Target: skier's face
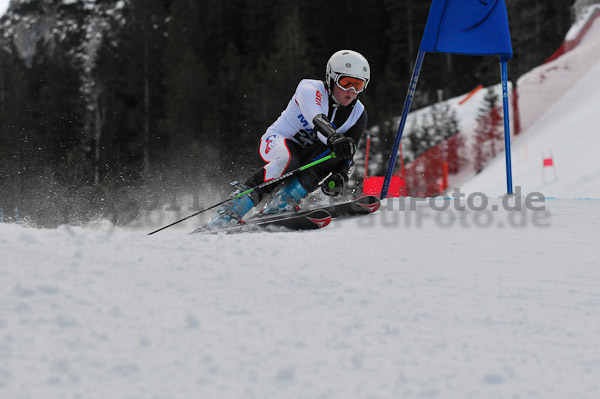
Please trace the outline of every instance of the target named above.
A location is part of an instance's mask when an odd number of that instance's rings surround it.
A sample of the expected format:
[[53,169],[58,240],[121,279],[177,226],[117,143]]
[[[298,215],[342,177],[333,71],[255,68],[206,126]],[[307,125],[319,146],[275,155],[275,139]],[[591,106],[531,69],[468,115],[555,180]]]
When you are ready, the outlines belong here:
[[337,84],[333,84],[333,95],[338,104],[342,106],[348,106],[358,95],[358,93],[355,93],[354,90],[349,90],[343,91]]

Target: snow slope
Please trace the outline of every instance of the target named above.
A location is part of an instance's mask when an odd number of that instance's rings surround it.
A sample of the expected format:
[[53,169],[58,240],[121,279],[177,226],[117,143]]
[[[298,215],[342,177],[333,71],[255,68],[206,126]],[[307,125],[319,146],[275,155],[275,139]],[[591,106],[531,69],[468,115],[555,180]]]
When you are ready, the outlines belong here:
[[[399,201],[392,201],[393,207],[371,217],[337,222],[322,231],[303,233],[269,233],[238,235],[187,236],[181,228],[146,238],[143,231],[104,230],[64,227],[54,230],[38,230],[0,224],[1,267],[0,306],[0,398],[172,398],[475,398],[597,398],[600,393],[600,276],[595,245],[600,239],[600,201],[550,201],[545,212],[476,212],[434,211],[427,202],[419,202],[414,211],[399,212]],[[489,204],[502,208],[498,199]]]
[[[595,165],[599,103],[598,62],[515,141],[515,184],[567,199],[547,199],[526,205],[526,195],[506,200],[473,195],[458,202],[446,200],[388,200],[376,215],[335,222],[323,231],[200,236],[185,235],[200,222],[194,219],[149,237],[157,223],[119,229],[106,223],[81,227],[65,226],[51,230],[0,223],[0,399],[84,399],[397,398],[597,399],[600,395],[600,276],[597,245],[600,240],[600,201],[571,199],[597,195],[599,175]],[[462,187],[496,196],[505,191],[503,162],[500,158]],[[540,188],[541,150],[553,149],[559,180]]]

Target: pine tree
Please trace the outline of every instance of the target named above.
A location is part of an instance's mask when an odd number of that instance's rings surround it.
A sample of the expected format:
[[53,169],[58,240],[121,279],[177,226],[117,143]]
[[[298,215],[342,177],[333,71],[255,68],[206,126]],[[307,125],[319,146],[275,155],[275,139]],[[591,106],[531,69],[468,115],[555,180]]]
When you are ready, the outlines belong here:
[[483,100],[483,107],[479,109],[474,147],[475,153],[475,169],[480,169],[490,157],[495,157],[497,153],[497,142],[501,140],[503,136],[502,125],[503,120],[498,103],[499,103],[499,98],[494,89],[489,87]]
[[0,192],[1,206],[5,208],[17,206],[21,196],[22,186],[21,172],[22,164],[22,139],[23,135],[22,118],[22,110],[24,106],[22,99],[23,94],[28,92],[28,82],[24,80],[25,66],[12,54],[0,47],[2,59],[1,87],[2,91],[0,95],[2,100],[0,118],[0,184],[3,188]]
[[456,112],[451,106],[446,103],[438,103],[433,105],[428,113],[422,114],[419,120],[412,123],[408,133],[409,147],[409,161],[416,159],[421,155],[441,142],[453,136],[458,133],[459,127]]
[[263,65],[259,65],[260,79],[264,81],[260,86],[265,90],[259,98],[265,103],[261,106],[266,110],[264,124],[266,128],[273,121],[285,107],[300,80],[304,78],[314,78],[315,74],[309,62],[306,41],[302,26],[302,21],[299,14],[298,7],[295,7],[281,22],[276,30],[275,45],[274,51],[268,55]]
[[181,184],[196,182],[199,171],[219,171],[220,149],[215,141],[216,133],[213,129],[215,122],[214,104],[212,100],[214,96],[208,83],[211,79],[206,66],[202,59],[195,54],[193,50],[189,49],[177,67],[170,70],[166,83],[168,88],[165,128],[169,135],[169,149],[168,154],[170,166],[177,170],[182,179]]
[[275,47],[273,53],[259,56],[257,65],[254,70],[246,72],[244,79],[244,101],[242,107],[244,119],[248,125],[248,133],[254,136],[253,151],[260,137],[268,126],[273,123],[285,107],[300,81],[305,78],[319,78],[314,72],[309,60],[307,44],[298,7],[294,7],[285,17],[276,28]]
[[457,174],[460,170],[465,162],[466,162],[466,158],[464,154],[464,150],[466,145],[466,141],[462,133],[458,132],[453,136],[444,141],[443,147],[444,155],[446,162],[448,162],[449,174]]
[[93,145],[100,150],[96,164],[106,165],[101,175],[106,176],[111,169],[130,184],[149,176],[152,156],[161,143],[159,125],[164,113],[164,93],[161,61],[165,43],[165,10],[160,2],[149,0],[132,0],[129,6],[123,13],[124,20],[111,20],[112,27],[105,37],[99,50],[93,74],[96,91],[96,141]]
[[234,43],[230,42],[227,47],[227,51],[221,60],[218,77],[220,88],[217,92],[215,100],[218,105],[218,138],[219,142],[218,147],[225,162],[231,167],[222,172],[227,173],[236,171],[237,176],[232,174],[231,178],[240,178],[239,174],[250,174],[257,166],[255,156],[257,136],[244,121],[243,116],[244,103],[252,96],[249,88],[254,83],[249,81],[248,75],[245,71],[244,58]]
[[414,161],[434,145],[434,129],[429,119],[429,115],[422,115],[419,122],[413,123],[408,133],[408,139],[409,143],[407,157],[408,155],[410,161]]

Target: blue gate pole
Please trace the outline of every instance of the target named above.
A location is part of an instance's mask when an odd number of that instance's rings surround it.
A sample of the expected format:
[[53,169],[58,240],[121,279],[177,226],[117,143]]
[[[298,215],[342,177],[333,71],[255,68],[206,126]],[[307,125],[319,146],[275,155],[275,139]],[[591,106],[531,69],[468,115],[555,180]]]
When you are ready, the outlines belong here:
[[390,160],[380,195],[380,199],[386,199],[391,179],[395,165],[402,136],[408,115],[416,89],[423,61],[425,52],[421,50],[419,50],[413,71],[410,85],[408,90],[403,109],[400,122],[397,133]]
[[18,208],[15,208],[15,216],[16,224],[19,224],[19,213]]
[[504,130],[505,138],[506,171],[507,181],[507,194],[513,194],[512,170],[511,161],[511,153],[510,130],[509,105],[508,96],[508,84],[507,61],[501,59],[501,73],[503,97]]

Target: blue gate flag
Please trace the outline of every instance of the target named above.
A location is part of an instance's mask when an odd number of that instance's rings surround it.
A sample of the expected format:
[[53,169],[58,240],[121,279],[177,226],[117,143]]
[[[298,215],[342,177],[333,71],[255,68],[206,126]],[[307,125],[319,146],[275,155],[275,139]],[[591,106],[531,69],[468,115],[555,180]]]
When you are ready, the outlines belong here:
[[435,52],[471,55],[500,55],[503,61],[508,61],[513,55],[505,0],[433,0],[423,36],[420,49],[425,52]]
[[387,198],[388,191],[406,121],[416,89],[424,57],[426,52],[450,53],[469,55],[499,55],[500,59],[503,94],[504,128],[505,132],[507,188],[507,193],[513,194],[510,142],[510,130],[509,115],[507,62],[513,55],[505,0],[433,0],[405,101],[393,148],[380,195],[381,199]]

